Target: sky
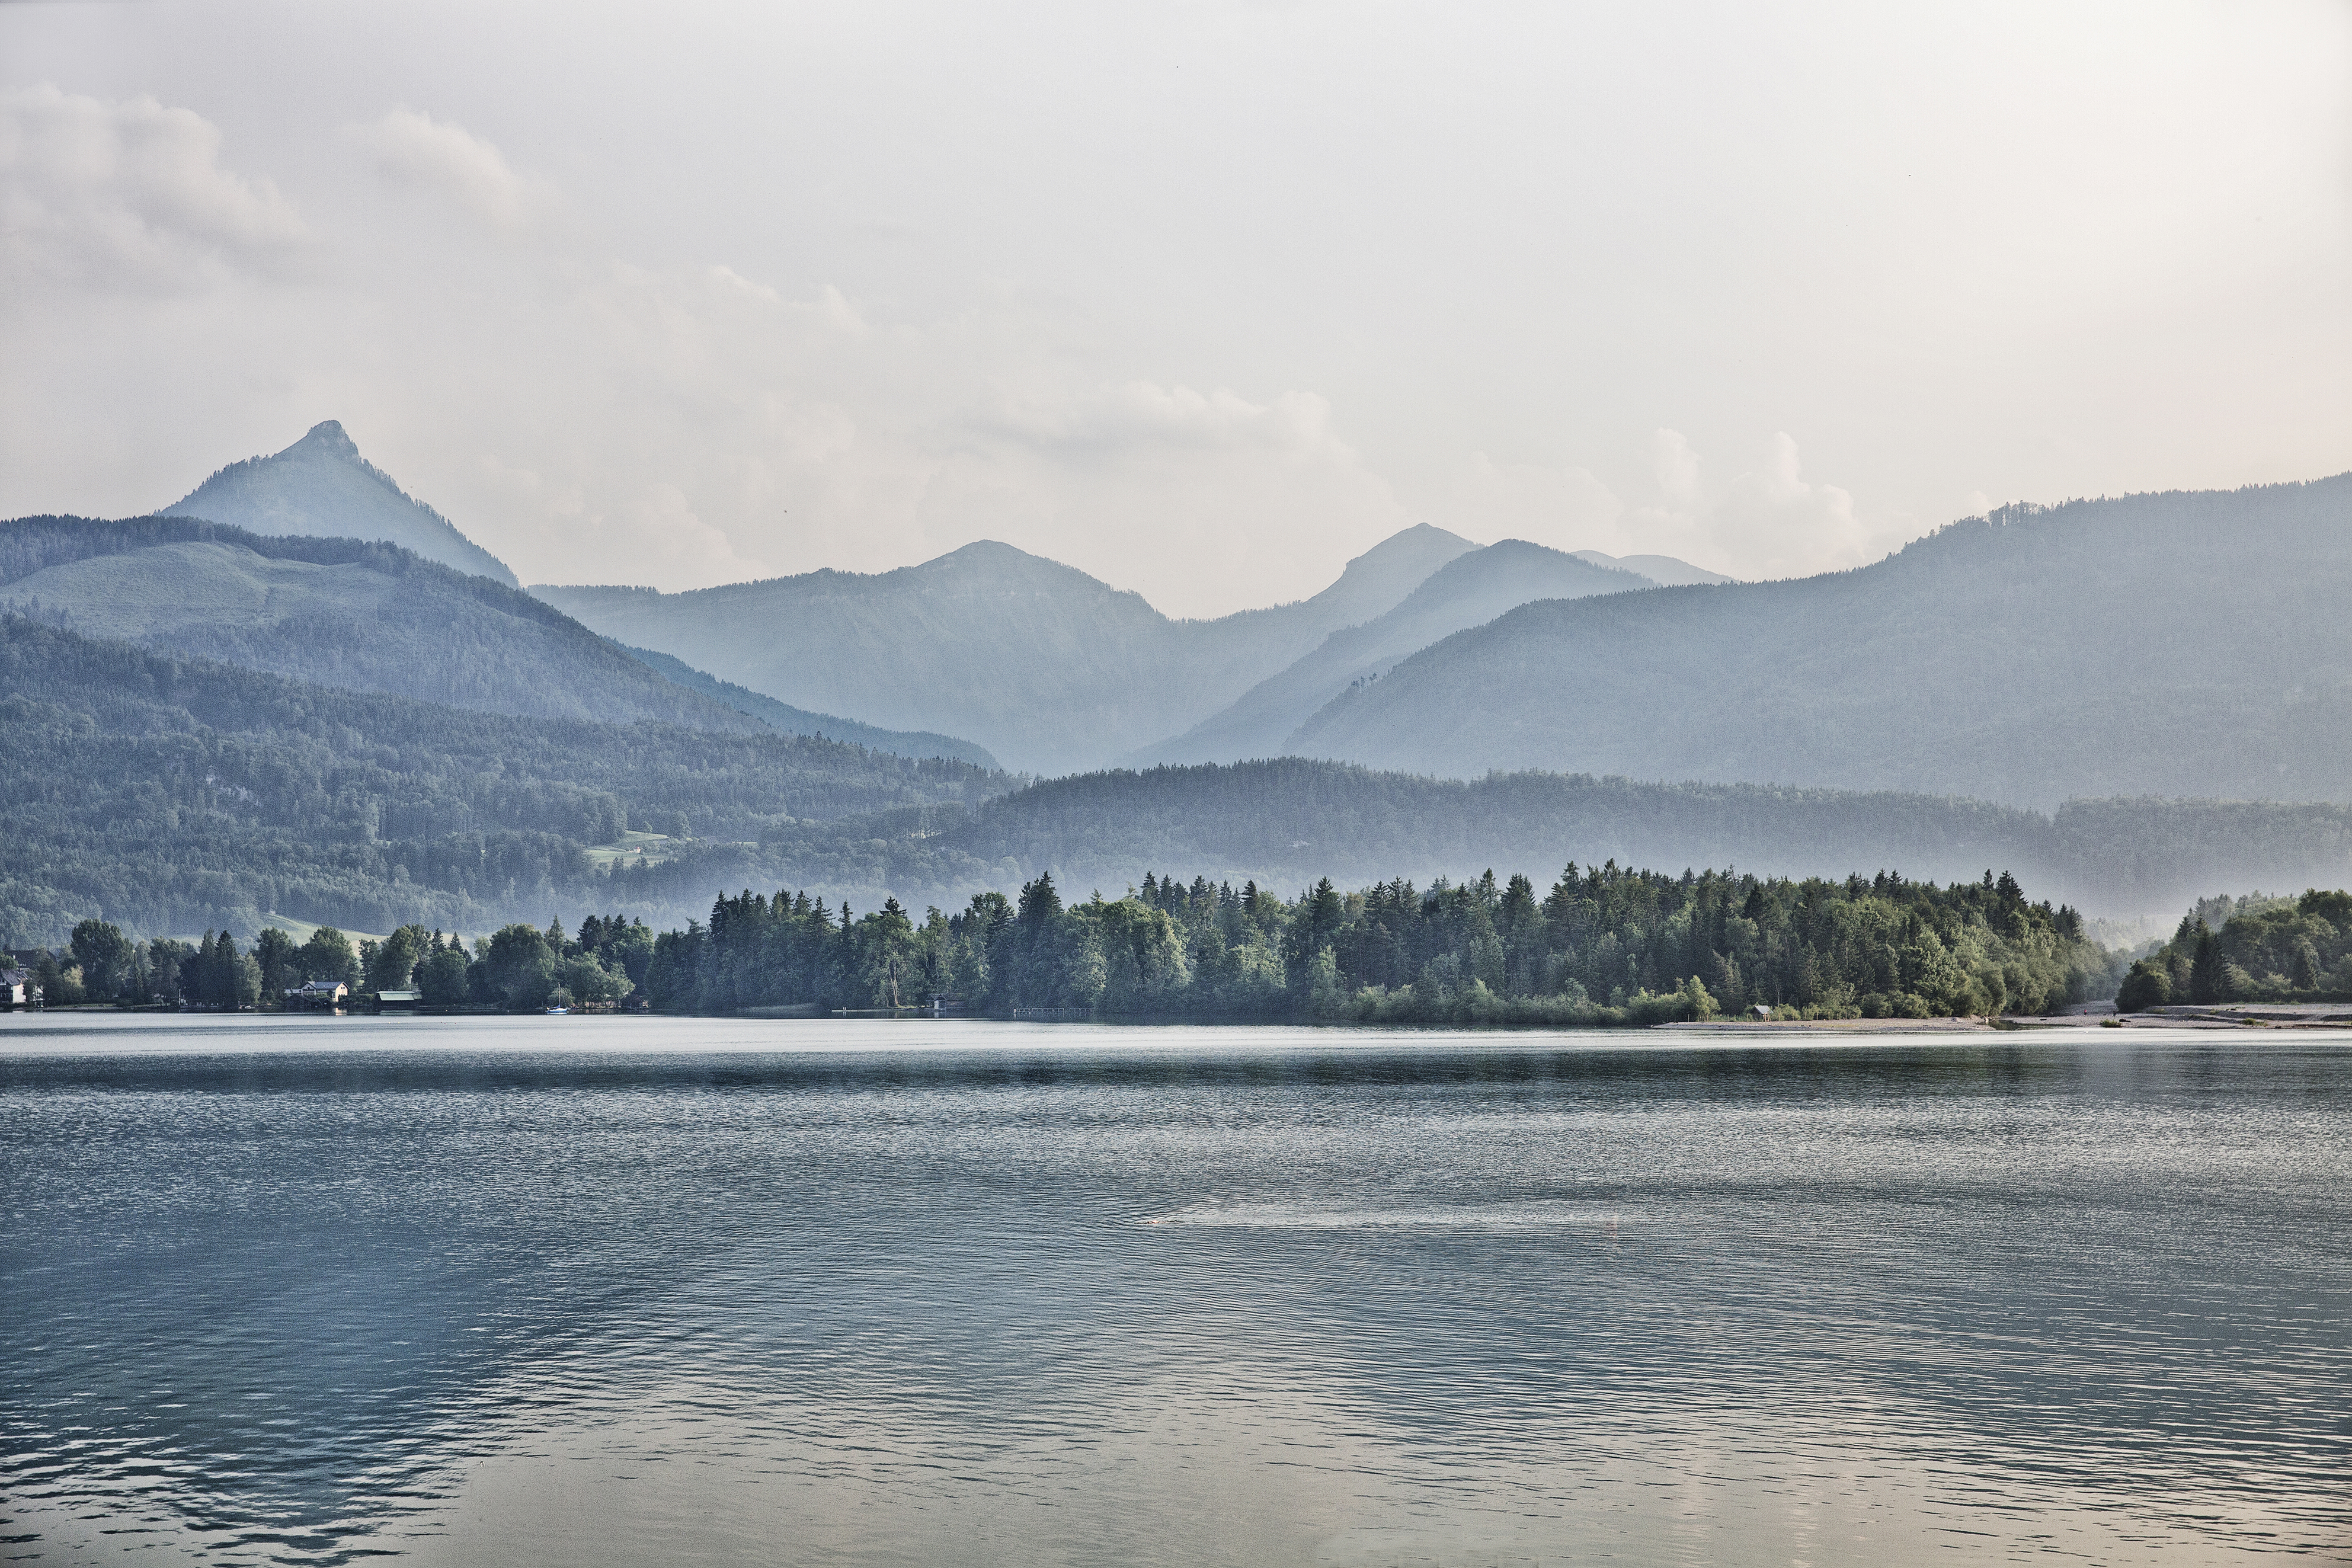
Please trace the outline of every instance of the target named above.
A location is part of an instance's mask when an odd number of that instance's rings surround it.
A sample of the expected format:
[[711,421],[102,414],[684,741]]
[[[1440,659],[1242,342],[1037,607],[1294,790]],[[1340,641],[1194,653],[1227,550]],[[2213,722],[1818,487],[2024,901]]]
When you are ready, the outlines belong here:
[[1940,524],[2006,501],[2314,479],[2352,463],[2352,4],[2326,3],[1733,4],[557,5],[152,0],[129,4],[0,4],[0,515],[142,513],[179,499],[215,468],[339,418],[366,455],[532,582],[644,583],[672,590],[826,567],[878,572],[992,537],[1077,566],[1177,616],[1213,615],[1313,594],[1351,556],[1411,523],[1612,553],[1664,552],[1745,577],[1856,566]]

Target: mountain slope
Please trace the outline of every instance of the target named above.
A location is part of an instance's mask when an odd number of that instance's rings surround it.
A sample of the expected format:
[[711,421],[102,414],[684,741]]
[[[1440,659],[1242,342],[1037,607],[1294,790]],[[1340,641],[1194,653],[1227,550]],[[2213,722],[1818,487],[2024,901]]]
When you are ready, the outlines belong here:
[[1662,589],[1646,595],[1530,604],[1408,658],[1377,684],[1343,691],[1293,738],[1311,754],[1458,776],[1532,766],[1640,775],[1956,792],[2042,806],[2083,794],[2352,799],[2352,642],[2342,637],[2343,605],[2352,602],[2352,474],[2308,483],[2008,509],[1952,525],[1867,568],[1802,580]]
[[[339,689],[100,640],[0,613],[0,946],[58,942],[79,919],[98,915],[149,935],[232,926],[247,939],[268,912],[377,932],[410,920],[478,934],[500,922],[629,908],[667,921],[708,912],[713,889],[766,872],[742,863],[758,835],[827,818],[983,799],[1011,781],[961,763],[901,758],[750,725],[741,732],[492,714]],[[632,826],[675,835],[682,820],[698,839],[738,841],[733,847],[657,841],[651,847],[687,890],[681,904],[667,902],[638,856],[604,849]]]
[[393,545],[344,539],[268,538],[196,520],[29,518],[0,524],[0,607],[89,636],[119,639],[349,689],[385,692],[489,712],[625,721],[646,718],[711,730],[747,731],[763,727],[758,720],[670,681],[525,593],[422,559]]
[[1570,552],[1579,559],[1601,566],[1632,572],[1649,578],[1660,585],[1674,586],[1728,583],[1736,580],[1671,556],[1650,554],[1613,557],[1600,552],[1588,550]]
[[1230,706],[1181,737],[1143,749],[1134,763],[1235,761],[1282,754],[1288,736],[1326,703],[1356,682],[1374,679],[1402,658],[1453,633],[1476,626],[1529,600],[1628,592],[1656,585],[1649,579],[1523,541],[1508,540],[1460,555],[1440,568],[1393,608],[1368,622],[1334,632],[1316,650],[1253,688]]
[[830,571],[670,595],[642,588],[540,586],[534,592],[617,642],[659,651],[799,709],[855,714],[880,727],[970,737],[1015,769],[1055,773],[1099,763],[1141,742],[1186,728],[1319,643],[1333,629],[1385,609],[1469,542],[1426,527],[1405,531],[1357,559],[1332,586],[1309,600],[1208,621],[1171,621],[1133,593],[1115,590],[1078,571],[994,542],[980,542],[919,565],[871,575]]
[[431,508],[409,497],[390,477],[366,461],[337,421],[319,423],[294,445],[272,456],[253,458],[221,468],[181,501],[155,514],[197,518],[235,526],[262,536],[343,537],[385,541],[466,574],[487,576],[509,587],[520,586],[512,572]]
[[883,730],[851,720],[799,709],[697,669],[670,656],[605,640],[613,647],[673,682],[754,718],[781,731],[835,740],[899,756],[953,759],[993,771],[999,764],[985,750],[971,742],[940,734]]
[[1266,619],[1301,630],[1312,626],[1318,636],[1374,618],[1403,601],[1433,574],[1450,563],[1481,548],[1473,542],[1427,524],[1417,524],[1391,536],[1363,554],[1349,561],[1336,582],[1309,599],[1268,609],[1243,612],[1212,621],[1189,624],[1238,630]]

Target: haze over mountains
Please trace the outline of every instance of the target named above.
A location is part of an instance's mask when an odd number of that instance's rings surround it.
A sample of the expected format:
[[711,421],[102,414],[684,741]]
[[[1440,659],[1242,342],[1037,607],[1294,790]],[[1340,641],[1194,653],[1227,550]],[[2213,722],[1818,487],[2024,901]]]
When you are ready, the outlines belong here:
[[666,679],[522,591],[426,561],[395,546],[349,539],[263,538],[239,529],[184,519],[145,519],[110,523],[46,517],[0,524],[0,607],[90,637],[115,639],[355,690],[386,692],[486,712],[622,721],[646,718],[703,729],[747,731],[763,727],[756,718]]
[[616,647],[519,589],[509,570],[363,458],[338,422],[327,420],[282,453],[228,465],[163,517],[111,522],[48,516],[0,524],[0,610],[30,611],[53,625],[360,690],[386,692],[492,711],[625,721],[647,718],[707,729],[769,728],[840,739],[901,755],[950,757],[994,768],[986,749],[950,735],[902,732],[791,705],[720,681],[662,654]]
[[1568,599],[1654,587],[1654,579],[1521,541],[1508,540],[1462,553],[1435,571],[1399,604],[1370,621],[1333,632],[1316,649],[1252,688],[1226,708],[1181,736],[1143,749],[1129,759],[1137,766],[1154,763],[1230,762],[1297,753],[1292,733],[1328,702],[1355,684],[1375,679],[1396,662],[1454,632],[1483,624],[1517,605],[1539,599]]
[[1535,767],[1665,778],[1931,791],[2046,807],[2078,795],[2139,795],[2352,800],[2352,645],[2342,633],[2352,599],[2352,474],[2305,483],[2015,507],[1948,526],[1872,566],[1817,577],[1530,604],[1415,654],[1378,682],[1343,691],[1289,738],[1297,751],[1386,768],[1463,776]]
[[993,771],[1000,765],[992,753],[972,742],[934,732],[890,731],[831,715],[803,710],[698,670],[673,657],[603,639],[610,645],[668,679],[785,732],[835,740],[908,757],[957,760]]
[[1730,576],[1696,566],[1675,557],[1654,554],[1640,554],[1614,557],[1597,551],[1585,550],[1570,552],[1578,559],[1593,564],[1633,573],[1648,578],[1660,586],[1675,586],[1734,582]]
[[1050,868],[1068,893],[1117,895],[1148,870],[1259,881],[1288,896],[1327,876],[1344,888],[1401,877],[1422,884],[1512,867],[1555,876],[1566,860],[1664,869],[1734,867],[1761,875],[1820,876],[1825,867],[1897,870],[1916,879],[1973,880],[1989,868],[2009,868],[2042,896],[2103,912],[2173,912],[2213,887],[2339,887],[2352,881],[2352,807],[2326,804],[2186,803],[2141,798],[2073,802],[2051,814],[1931,795],[1643,782],[1544,773],[1496,773],[1467,783],[1294,758],[1230,766],[1167,767],[1051,779],[961,811],[931,811],[920,824],[885,817],[801,825],[765,836],[761,847],[782,880],[849,880],[949,903],[1022,872]]
[[1182,731],[1318,645],[1334,631],[1381,616],[1472,543],[1425,525],[1404,531],[1349,563],[1330,587],[1307,600],[1202,622],[1169,619],[1135,593],[1116,590],[1082,573],[1003,544],[982,541],[916,566],[869,575],[826,571],[666,595],[646,588],[538,586],[533,592],[619,642],[669,653],[713,674],[801,707],[858,715],[869,722],[969,736],[1015,769],[1050,774],[1100,765],[1137,745]]
[[[1575,860],[1951,877],[2000,865],[2105,914],[2147,914],[2217,888],[2351,880],[2352,732],[2352,660],[2339,631],[2352,583],[2352,479],[2008,510],[1945,529],[1871,567],[1799,581],[1735,584],[1687,563],[1407,530],[1360,556],[1313,598],[1210,621],[1179,621],[1076,570],[991,542],[874,576],[829,572],[674,595],[606,586],[522,591],[373,539],[394,519],[446,528],[323,426],[291,452],[226,470],[248,513],[345,534],[268,536],[199,518],[31,518],[0,525],[0,714],[12,736],[0,837],[38,848],[0,869],[0,924],[14,943],[55,940],[87,912],[183,931],[275,911],[366,928],[397,918],[476,923],[626,904],[680,921],[720,887],[788,885],[864,901],[1010,889],[1040,870],[1112,893],[1150,868],[1283,881],[1431,876]],[[1113,757],[1225,763],[1286,752],[1335,759],[1085,773]],[[625,826],[674,835],[650,858],[616,844]],[[997,761],[1027,772],[1075,773],[1024,788]]]

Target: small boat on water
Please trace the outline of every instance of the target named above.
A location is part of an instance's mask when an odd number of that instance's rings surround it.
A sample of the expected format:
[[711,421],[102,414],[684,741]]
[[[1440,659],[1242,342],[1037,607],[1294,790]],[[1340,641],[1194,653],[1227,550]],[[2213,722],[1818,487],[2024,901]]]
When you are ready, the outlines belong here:
[[546,1016],[564,1016],[569,1014],[570,1009],[565,1006],[551,1005],[544,1009]]

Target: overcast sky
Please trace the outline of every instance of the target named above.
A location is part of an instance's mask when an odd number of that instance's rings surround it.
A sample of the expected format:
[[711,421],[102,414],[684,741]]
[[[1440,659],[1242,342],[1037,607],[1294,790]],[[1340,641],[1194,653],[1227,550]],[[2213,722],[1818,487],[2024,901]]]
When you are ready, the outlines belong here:
[[1076,564],[1175,614],[1212,614],[1313,593],[1352,554],[1410,522],[1616,553],[1661,551],[1747,576],[1850,566],[1989,502],[2312,478],[2352,466],[2352,4],[1480,5],[353,5],[156,2],[0,5],[0,511],[142,512],[179,498],[214,468],[340,417],[365,453],[531,581],[625,581],[677,588],[826,566],[884,570],[990,536]]

